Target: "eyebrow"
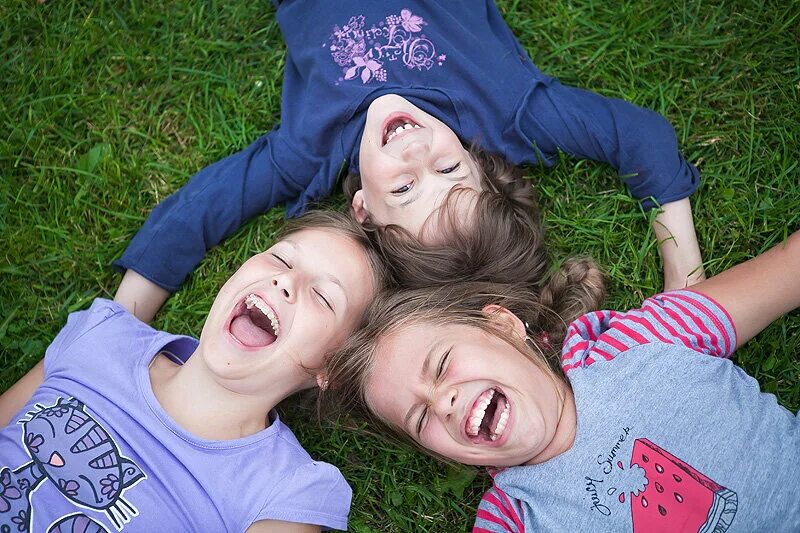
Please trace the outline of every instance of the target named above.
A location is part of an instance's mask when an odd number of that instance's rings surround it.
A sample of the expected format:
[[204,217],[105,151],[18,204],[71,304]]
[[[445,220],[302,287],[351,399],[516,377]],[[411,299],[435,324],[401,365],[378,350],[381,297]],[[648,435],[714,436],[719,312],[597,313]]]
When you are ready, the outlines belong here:
[[[323,278],[331,282],[339,287],[343,296],[345,300],[345,305],[349,304],[349,299],[346,291],[343,284],[337,277],[327,271],[323,276]],[[275,244],[282,243],[286,243],[290,245],[298,254],[302,253],[302,247],[297,243],[288,238],[280,241]]]
[[344,296],[346,305],[349,301],[347,294],[347,291],[345,290],[343,285],[339,279],[333,275],[328,273],[323,277],[329,281],[338,286],[341,290],[343,296]]
[[289,238],[285,238],[277,241],[272,245],[275,246],[284,243],[290,245],[293,249],[298,250],[300,246]]
[[[431,361],[434,355],[443,343],[442,341],[438,341],[431,346],[423,362],[420,373],[420,378],[424,381],[425,377],[429,371]],[[404,427],[408,428],[408,424],[418,404],[415,404],[410,407],[405,416],[403,421]]]

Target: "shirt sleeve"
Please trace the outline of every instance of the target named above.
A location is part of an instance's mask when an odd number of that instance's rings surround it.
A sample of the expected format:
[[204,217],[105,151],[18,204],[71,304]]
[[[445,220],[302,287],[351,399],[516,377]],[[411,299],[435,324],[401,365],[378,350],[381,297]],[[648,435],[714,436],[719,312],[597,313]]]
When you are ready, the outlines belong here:
[[125,311],[120,305],[108,299],[96,298],[88,309],[73,312],[68,315],[66,323],[53,340],[46,350],[44,361],[45,377],[69,347],[77,340],[112,316]]
[[[312,180],[316,171],[311,162],[297,155],[275,130],[261,137],[244,150],[215,163],[198,172],[183,187],[156,206],[121,257],[113,265],[120,269],[132,269],[168,291],[175,291],[203,258],[208,250],[235,232],[244,222],[276,205],[300,196],[304,188],[303,184]],[[297,182],[296,175],[304,178]]]
[[687,161],[679,151],[673,126],[661,115],[619,99],[606,97],[589,91],[563,85],[555,79],[550,78],[538,82],[529,92],[518,117],[520,131],[535,150],[532,163],[536,163],[535,155],[550,164],[559,150],[573,157],[591,159],[608,163],[617,170],[633,196],[640,200],[646,209],[688,197],[699,186],[699,170]]
[[312,462],[299,467],[291,476],[287,477],[253,522],[266,519],[318,525],[326,529],[346,530],[352,495],[351,489],[337,468],[329,464],[321,462]]
[[509,497],[505,492],[494,486],[485,493],[478,507],[476,518],[472,533],[504,533],[508,532],[523,533],[525,529],[522,517],[523,511],[518,501]]
[[641,308],[622,313],[600,311],[582,316],[570,325],[562,352],[562,367],[566,373],[576,368],[589,366],[597,361],[610,360],[634,346],[652,343],[662,343],[680,345],[705,355],[730,358],[736,347],[736,334],[733,322],[725,309],[709,297],[687,289],[660,294],[646,300]]

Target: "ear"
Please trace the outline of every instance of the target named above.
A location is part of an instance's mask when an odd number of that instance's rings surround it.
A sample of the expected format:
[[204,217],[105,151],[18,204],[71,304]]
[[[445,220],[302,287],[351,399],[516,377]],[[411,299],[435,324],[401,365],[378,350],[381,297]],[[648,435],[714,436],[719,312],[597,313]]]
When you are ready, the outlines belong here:
[[354,217],[360,224],[363,224],[369,220],[369,212],[364,198],[363,189],[360,189],[355,192],[351,205],[351,210]]
[[326,391],[329,385],[328,378],[327,374],[325,372],[321,372],[316,375],[316,380],[317,384],[321,391]]
[[518,335],[521,340],[524,340],[527,336],[525,324],[518,316],[504,307],[494,304],[489,304],[481,310],[487,318],[494,321],[502,328],[514,335]]

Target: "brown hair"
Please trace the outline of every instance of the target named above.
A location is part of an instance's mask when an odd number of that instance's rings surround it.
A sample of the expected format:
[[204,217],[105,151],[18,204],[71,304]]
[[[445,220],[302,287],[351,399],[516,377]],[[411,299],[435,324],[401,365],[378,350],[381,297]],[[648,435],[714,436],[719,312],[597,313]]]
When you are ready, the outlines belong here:
[[322,210],[308,211],[301,217],[289,220],[277,233],[276,239],[282,239],[300,231],[309,229],[326,230],[343,235],[362,247],[367,257],[375,286],[377,292],[393,287],[394,283],[392,276],[375,245],[375,236],[364,228],[348,214],[334,211]]
[[[409,436],[400,428],[393,427],[370,410],[366,399],[367,385],[381,340],[411,325],[423,322],[434,326],[457,324],[480,328],[503,339],[536,364],[547,370],[554,379],[565,380],[559,366],[559,353],[568,323],[585,313],[598,308],[605,295],[603,276],[592,260],[587,258],[574,258],[564,262],[560,269],[551,276],[538,294],[523,284],[499,284],[480,282],[450,284],[433,289],[415,289],[382,294],[367,311],[367,325],[329,359],[327,369],[332,391],[324,395],[321,406],[325,411],[347,409],[402,440],[409,441]],[[491,303],[509,310],[525,323],[528,336],[525,340],[504,329],[483,310]]]
[[[534,287],[540,286],[548,270],[548,256],[544,241],[544,230],[539,214],[535,195],[531,184],[522,177],[522,172],[502,158],[472,146],[470,153],[481,173],[482,191],[473,198],[465,198],[472,190],[459,187],[452,188],[438,210],[430,215],[427,224],[436,222],[442,233],[442,237],[437,244],[424,244],[407,230],[395,225],[383,227],[367,226],[375,233],[376,243],[395,279],[404,288],[428,287],[455,281],[484,281],[502,283],[526,283]],[[472,201],[473,223],[464,225],[455,207],[461,200]],[[361,185],[359,176],[352,174],[346,178],[344,185],[345,192],[350,200]]]

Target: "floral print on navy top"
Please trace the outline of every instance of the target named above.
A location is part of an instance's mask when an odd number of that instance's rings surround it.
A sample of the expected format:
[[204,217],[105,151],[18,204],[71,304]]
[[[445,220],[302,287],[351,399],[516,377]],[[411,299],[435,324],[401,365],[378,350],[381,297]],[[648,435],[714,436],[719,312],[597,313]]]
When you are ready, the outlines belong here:
[[363,15],[353,16],[343,27],[335,26],[329,40],[322,45],[329,47],[333,59],[342,69],[343,74],[336,83],[357,78],[364,84],[374,81],[387,82],[386,64],[392,62],[401,62],[407,69],[429,70],[435,65],[442,66],[446,59],[446,54],[437,53],[436,47],[422,32],[423,27],[427,24],[421,16],[415,15],[408,9],[402,9],[399,15],[390,15],[376,25],[364,30],[365,19]]

